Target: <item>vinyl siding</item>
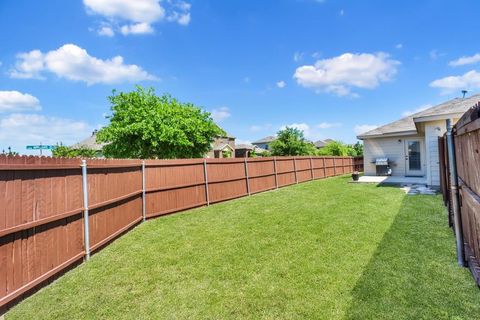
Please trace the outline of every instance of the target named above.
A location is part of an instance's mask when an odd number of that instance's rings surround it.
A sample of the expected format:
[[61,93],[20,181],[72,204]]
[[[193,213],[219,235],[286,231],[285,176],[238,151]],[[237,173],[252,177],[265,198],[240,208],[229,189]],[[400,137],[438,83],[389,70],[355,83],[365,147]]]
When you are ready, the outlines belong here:
[[[382,157],[387,157],[391,161],[392,175],[395,176],[405,176],[405,148],[404,139],[415,138],[424,139],[420,136],[408,136],[402,137],[377,138],[367,139],[364,140],[364,170],[366,175],[376,175],[376,169],[375,164],[371,163],[377,158]],[[422,157],[422,163],[425,170],[425,157]]]
[[428,164],[427,171],[427,182],[429,185],[438,186],[440,185],[439,166],[439,158],[438,141],[438,137],[443,135],[446,131],[446,126],[445,121],[434,121],[425,123],[425,138],[427,153],[427,160]]

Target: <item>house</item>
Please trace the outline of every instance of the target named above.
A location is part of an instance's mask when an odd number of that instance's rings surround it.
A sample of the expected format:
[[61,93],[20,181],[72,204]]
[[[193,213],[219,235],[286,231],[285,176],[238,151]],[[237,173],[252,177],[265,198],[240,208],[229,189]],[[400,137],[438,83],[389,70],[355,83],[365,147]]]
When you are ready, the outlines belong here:
[[217,136],[214,140],[212,144],[212,149],[206,154],[206,158],[231,158],[235,157],[235,137],[229,136],[228,134],[224,136]]
[[271,142],[275,141],[277,138],[274,136],[268,136],[254,142],[252,142],[252,145],[268,151],[270,150],[269,146]]
[[251,144],[240,144],[235,146],[235,157],[238,158],[242,158],[249,157],[254,153],[257,155],[261,155],[262,153],[266,151],[266,150]]
[[326,139],[324,140],[319,140],[315,142],[314,143],[315,147],[318,149],[320,149],[324,147],[329,143],[335,141],[332,139]]
[[432,186],[440,186],[438,138],[446,132],[446,120],[451,119],[453,125],[471,107],[480,100],[480,94],[465,98],[456,98],[382,126],[359,135],[357,138],[364,141],[364,167],[365,175],[376,175],[375,159],[387,157],[393,176],[414,177],[423,177],[426,184]]
[[[235,137],[227,136],[217,136],[212,144],[212,149],[207,153],[206,158],[216,158],[235,157]],[[97,157],[103,157],[102,150],[106,143],[98,143],[96,140],[97,130],[94,130],[90,136],[83,140],[71,146],[71,148],[76,149],[83,147],[97,151]]]
[[103,153],[102,152],[103,148],[105,145],[105,143],[97,143],[96,138],[98,130],[94,130],[90,136],[79,142],[71,146],[72,149],[76,149],[85,148],[93,150],[97,151],[96,152],[96,156],[99,157],[103,157]]

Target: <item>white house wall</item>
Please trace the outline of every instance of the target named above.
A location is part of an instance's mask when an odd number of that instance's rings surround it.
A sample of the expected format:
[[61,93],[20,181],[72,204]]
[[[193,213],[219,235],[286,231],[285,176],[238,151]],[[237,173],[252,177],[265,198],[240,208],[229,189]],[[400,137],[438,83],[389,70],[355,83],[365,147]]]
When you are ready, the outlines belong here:
[[[405,158],[405,144],[404,140],[413,138],[422,139],[423,141],[423,136],[399,136],[397,137],[364,139],[364,171],[366,175],[376,175],[376,167],[374,163],[372,163],[376,158],[387,157],[392,162],[391,167],[393,176],[405,176],[405,167],[406,163]],[[425,157],[423,155],[422,160],[422,165],[426,171]]]
[[443,135],[446,131],[446,125],[445,121],[434,121],[430,122],[425,122],[425,141],[427,152],[427,182],[429,185],[438,186],[440,185],[439,166],[439,156],[438,141],[438,137]]

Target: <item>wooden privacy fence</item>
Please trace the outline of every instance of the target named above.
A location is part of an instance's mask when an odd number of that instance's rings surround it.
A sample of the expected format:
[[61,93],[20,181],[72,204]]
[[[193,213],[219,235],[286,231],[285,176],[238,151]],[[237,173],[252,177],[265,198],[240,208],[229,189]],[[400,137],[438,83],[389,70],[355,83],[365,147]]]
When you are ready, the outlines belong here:
[[345,174],[362,168],[363,160],[359,158],[343,157],[289,157],[230,159],[134,160],[92,159],[85,160],[38,157],[0,157],[0,307],[4,307],[38,285],[84,258],[133,226],[145,219],[252,194],[306,181]]
[[[453,128],[453,138],[458,182],[459,222],[459,229],[463,237],[463,253],[466,261],[478,285],[480,285],[480,269],[479,265],[480,259],[480,104],[477,104],[468,111],[462,117]],[[441,188],[444,200],[449,212],[449,221],[450,225],[454,225],[454,208],[453,197],[458,197],[451,189],[452,184],[446,137],[446,136],[439,138],[441,178]]]

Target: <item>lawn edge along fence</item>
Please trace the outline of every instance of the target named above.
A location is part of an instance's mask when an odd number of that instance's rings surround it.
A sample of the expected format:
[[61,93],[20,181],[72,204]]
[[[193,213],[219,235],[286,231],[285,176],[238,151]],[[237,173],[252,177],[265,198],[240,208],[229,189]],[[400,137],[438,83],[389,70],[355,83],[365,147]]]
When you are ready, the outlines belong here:
[[74,265],[134,226],[146,219],[245,196],[297,183],[339,175],[363,170],[363,159],[348,157],[288,157],[209,159],[149,160],[78,159],[0,155],[0,310],[8,308],[35,289]]
[[441,189],[443,196],[444,202],[448,209],[449,224],[453,227],[457,241],[457,255],[459,264],[469,268],[476,282],[480,287],[480,103],[478,103],[464,114],[454,126],[450,128],[444,136],[439,138],[440,167]]

